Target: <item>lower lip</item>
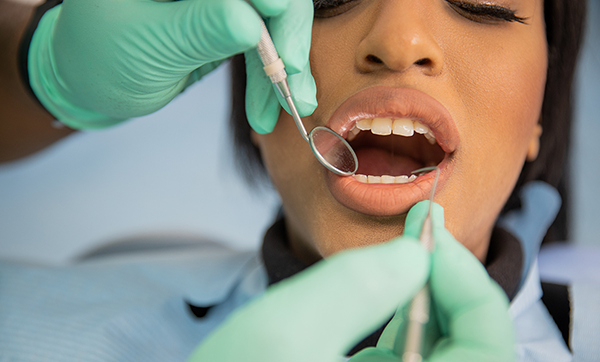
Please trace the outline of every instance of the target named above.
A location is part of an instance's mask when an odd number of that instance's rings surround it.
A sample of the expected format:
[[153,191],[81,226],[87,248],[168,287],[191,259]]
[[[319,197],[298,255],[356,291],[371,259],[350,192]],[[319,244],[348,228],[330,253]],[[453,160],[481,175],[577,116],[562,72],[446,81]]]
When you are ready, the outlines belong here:
[[[342,205],[356,212],[376,216],[392,216],[407,213],[411,207],[420,201],[429,199],[436,173],[433,171],[419,177],[413,182],[402,184],[370,184],[359,182],[353,177],[343,177],[329,172],[326,179],[327,185],[333,197]],[[436,194],[442,189],[451,171],[452,165],[448,153],[439,165],[440,171]]]

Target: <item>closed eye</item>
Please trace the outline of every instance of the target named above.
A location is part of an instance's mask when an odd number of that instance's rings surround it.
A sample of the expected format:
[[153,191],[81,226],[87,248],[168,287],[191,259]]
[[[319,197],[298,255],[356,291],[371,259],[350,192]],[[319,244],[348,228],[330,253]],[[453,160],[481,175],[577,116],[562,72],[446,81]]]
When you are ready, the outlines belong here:
[[328,18],[336,16],[344,13],[352,8],[358,4],[360,0],[313,0],[314,8],[314,18]]
[[516,22],[526,24],[527,18],[520,17],[516,15],[516,11],[502,6],[491,4],[481,4],[468,1],[454,0],[446,0],[449,5],[460,15],[472,21],[480,23],[489,22],[497,22],[501,21],[510,22]]

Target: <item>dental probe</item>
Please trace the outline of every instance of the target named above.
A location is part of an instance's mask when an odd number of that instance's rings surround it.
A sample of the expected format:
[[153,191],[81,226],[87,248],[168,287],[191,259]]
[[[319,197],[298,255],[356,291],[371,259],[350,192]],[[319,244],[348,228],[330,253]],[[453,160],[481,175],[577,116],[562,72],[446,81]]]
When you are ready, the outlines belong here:
[[278,54],[264,22],[261,18],[261,37],[257,47],[257,51],[263,65],[263,69],[280,94],[285,100],[290,110],[293,119],[303,139],[309,143],[312,151],[321,164],[331,171],[342,176],[350,176],[357,172],[358,166],[358,160],[352,148],[347,141],[334,131],[326,127],[318,126],[314,128],[308,134],[299,115],[292,97],[288,82],[284,64]]
[[[422,351],[422,344],[425,331],[424,329],[429,320],[430,310],[430,294],[428,282],[416,295],[412,300],[408,314],[408,324],[406,338],[402,360],[404,362],[420,362],[423,360]],[[432,226],[431,215],[432,205],[440,173],[440,169],[435,167],[436,174],[430,195],[428,212],[423,224],[420,236],[420,240],[423,246],[431,253],[434,247],[434,239],[432,233]],[[413,172],[426,171],[424,169],[413,171]]]

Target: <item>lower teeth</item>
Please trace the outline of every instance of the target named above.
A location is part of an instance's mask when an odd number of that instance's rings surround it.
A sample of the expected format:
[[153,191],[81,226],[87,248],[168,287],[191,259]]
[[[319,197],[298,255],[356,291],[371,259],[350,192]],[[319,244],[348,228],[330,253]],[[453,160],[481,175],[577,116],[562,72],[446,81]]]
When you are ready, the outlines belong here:
[[362,183],[372,183],[397,184],[401,184],[410,182],[414,181],[417,177],[416,175],[406,176],[407,175],[395,176],[386,175],[378,176],[358,174],[352,176],[358,181]]

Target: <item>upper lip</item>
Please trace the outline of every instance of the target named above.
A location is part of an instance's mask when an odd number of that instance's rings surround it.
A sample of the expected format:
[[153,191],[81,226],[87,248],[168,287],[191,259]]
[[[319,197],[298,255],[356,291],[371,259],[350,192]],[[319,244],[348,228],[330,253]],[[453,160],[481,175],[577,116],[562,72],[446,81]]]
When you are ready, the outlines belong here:
[[377,86],[360,91],[345,100],[335,111],[327,123],[327,127],[335,131],[343,137],[347,137],[348,132],[356,122],[362,119],[391,117],[389,118],[410,118],[416,120],[429,127],[437,142],[445,153],[452,153],[457,147],[460,141],[458,131],[450,113],[440,102],[422,91],[410,88],[404,88]]

